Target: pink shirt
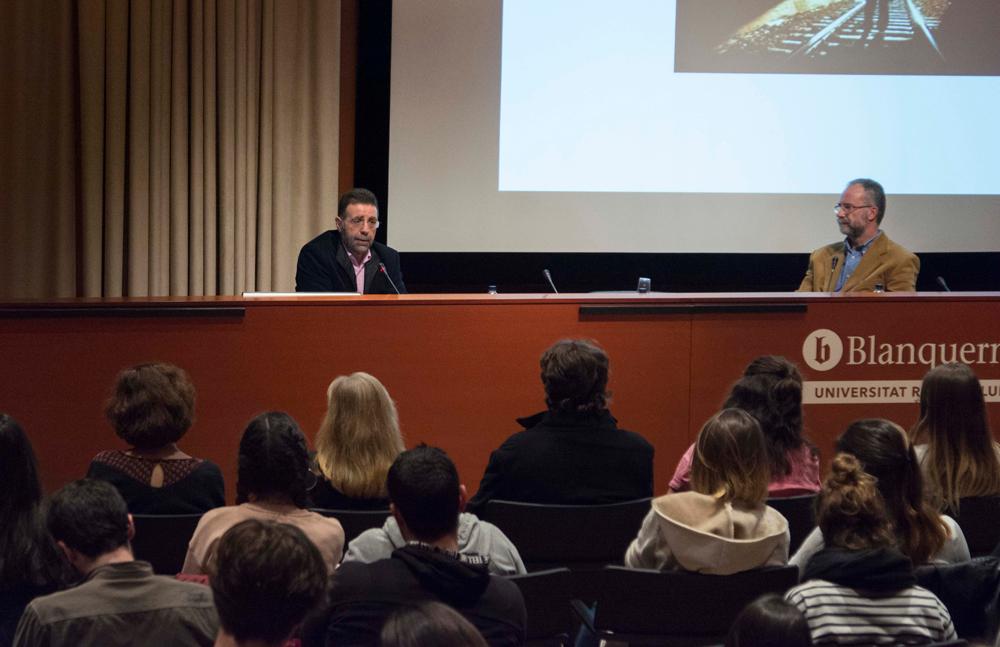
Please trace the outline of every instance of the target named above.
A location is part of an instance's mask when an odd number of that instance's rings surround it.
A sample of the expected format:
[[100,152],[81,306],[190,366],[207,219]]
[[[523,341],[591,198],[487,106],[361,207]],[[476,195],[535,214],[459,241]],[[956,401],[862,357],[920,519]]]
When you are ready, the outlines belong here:
[[364,270],[365,266],[372,258],[371,250],[369,249],[365,257],[359,262],[354,255],[349,252],[347,254],[355,273],[357,292],[363,294],[364,292],[364,281],[365,283]]
[[[808,444],[804,443],[798,449],[790,450],[786,457],[791,468],[790,473],[772,479],[768,487],[770,497],[783,497],[814,493],[820,491],[819,460]],[[694,445],[692,444],[681,458],[669,485],[669,489],[674,492],[686,491],[690,489],[691,466],[693,461]]]

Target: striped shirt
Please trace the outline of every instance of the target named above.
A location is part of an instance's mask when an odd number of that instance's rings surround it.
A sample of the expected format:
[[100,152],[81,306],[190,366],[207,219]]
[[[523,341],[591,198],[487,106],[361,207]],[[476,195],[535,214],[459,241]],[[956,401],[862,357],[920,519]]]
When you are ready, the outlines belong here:
[[805,615],[814,644],[862,645],[907,644],[922,644],[955,640],[956,634],[947,608],[933,593],[919,586],[914,586],[889,593],[873,592],[843,586],[824,580],[811,580],[788,590],[786,600],[793,604]]

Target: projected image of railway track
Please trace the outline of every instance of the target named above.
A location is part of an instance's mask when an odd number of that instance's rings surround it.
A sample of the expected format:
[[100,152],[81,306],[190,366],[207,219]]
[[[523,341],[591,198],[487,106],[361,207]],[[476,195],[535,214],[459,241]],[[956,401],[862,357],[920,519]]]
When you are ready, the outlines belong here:
[[875,57],[905,48],[908,54],[922,53],[944,58],[934,36],[942,15],[950,3],[946,0],[868,0],[813,1],[791,0],[776,7],[740,29],[715,49],[719,55],[767,55],[792,59],[811,59],[831,61],[847,55],[854,59],[860,55]]

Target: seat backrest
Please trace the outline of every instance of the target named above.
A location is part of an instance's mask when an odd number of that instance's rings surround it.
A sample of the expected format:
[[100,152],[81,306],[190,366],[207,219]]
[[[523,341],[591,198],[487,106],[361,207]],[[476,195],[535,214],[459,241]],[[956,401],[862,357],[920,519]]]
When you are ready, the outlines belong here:
[[381,527],[390,513],[389,509],[379,510],[344,510],[313,508],[312,511],[327,517],[333,517],[341,523],[345,533],[345,549],[347,544],[367,529]]
[[537,644],[544,641],[568,644],[575,625],[570,605],[574,596],[572,572],[564,567],[506,577],[518,586],[524,598],[527,611],[527,637],[530,643]]
[[981,497],[964,497],[959,500],[959,507],[955,518],[962,530],[969,547],[970,552],[973,557],[990,555],[1000,542],[1000,496],[983,496]]
[[1000,558],[988,556],[975,558],[970,561],[951,564],[933,564],[918,566],[915,571],[918,584],[934,593],[948,609],[957,634],[966,638],[972,638],[992,644],[1000,624]]
[[202,515],[200,512],[195,514],[163,515],[150,515],[136,514],[132,515],[135,531],[131,544],[135,558],[150,562],[155,573],[172,576],[181,571],[187,551],[188,545]]
[[742,572],[730,575],[708,575],[681,571],[668,572],[610,566],[604,569],[602,590],[598,598],[594,620],[595,627],[602,636],[632,642],[656,642],[667,639],[681,643],[702,644],[722,642],[736,617],[745,606],[759,596],[769,593],[783,594],[798,582],[798,569],[794,566],[772,567]]
[[790,536],[789,555],[793,555],[807,535],[816,527],[815,512],[816,494],[809,494],[787,497],[779,497],[767,499],[767,504],[783,515],[789,523]]
[[529,570],[553,567],[597,567],[609,564],[621,564],[629,544],[636,536],[644,517],[650,509],[650,498],[617,503],[593,505],[560,505],[538,504],[498,500],[490,500],[485,506],[483,518],[499,527],[515,545]]

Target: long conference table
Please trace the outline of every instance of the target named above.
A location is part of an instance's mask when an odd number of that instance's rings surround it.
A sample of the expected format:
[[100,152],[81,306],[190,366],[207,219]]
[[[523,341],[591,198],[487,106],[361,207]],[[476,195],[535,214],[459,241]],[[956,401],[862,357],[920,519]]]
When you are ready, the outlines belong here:
[[559,338],[578,337],[596,339],[611,356],[611,409],[621,427],[640,432],[655,445],[655,491],[665,492],[676,462],[750,360],[761,354],[783,355],[799,365],[805,378],[805,427],[827,463],[835,439],[850,421],[864,417],[887,417],[907,428],[917,421],[920,379],[933,364],[955,360],[969,362],[982,380],[994,426],[1000,416],[1000,293],[944,293],[849,295],[768,293],[712,294],[679,293],[613,294],[408,295],[348,297],[301,296],[92,299],[0,303],[0,409],[21,421],[34,445],[47,492],[84,475],[91,458],[100,450],[124,446],[103,417],[103,407],[119,369],[149,360],[171,362],[188,370],[197,389],[196,422],[180,444],[183,451],[218,462],[226,478],[228,499],[234,498],[238,441],[247,421],[262,410],[286,410],[299,421],[311,442],[325,411],[325,387],[338,375],[364,370],[380,378],[396,401],[407,446],[424,442],[445,448],[454,459],[471,495],[477,486],[492,450],[519,428],[514,419],[545,408],[538,363],[542,351]]

